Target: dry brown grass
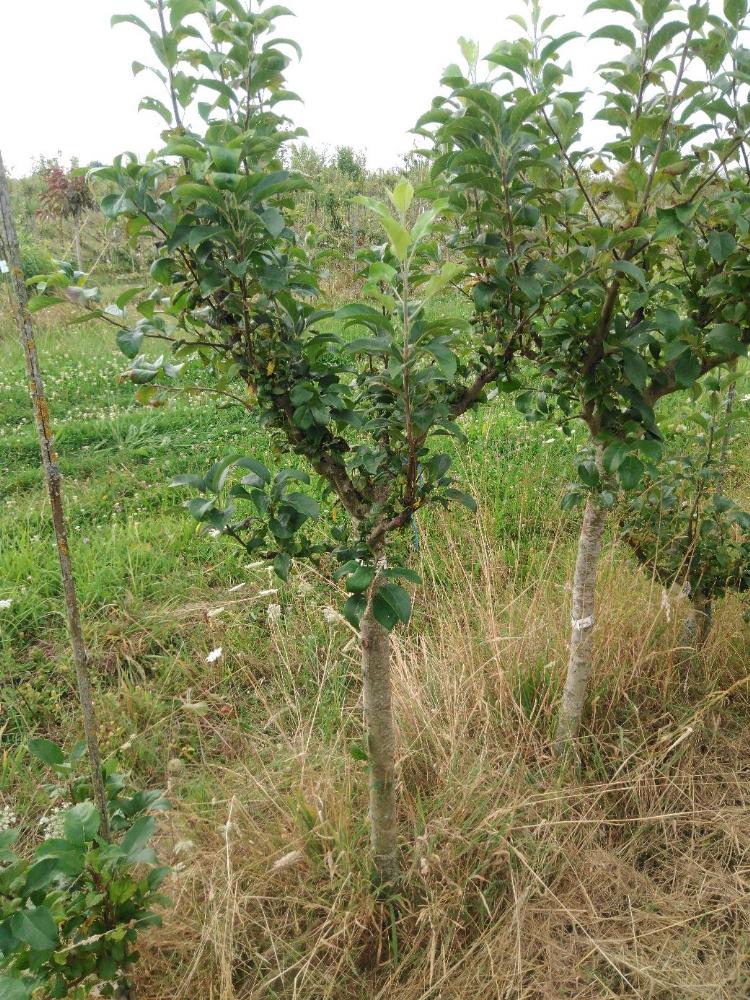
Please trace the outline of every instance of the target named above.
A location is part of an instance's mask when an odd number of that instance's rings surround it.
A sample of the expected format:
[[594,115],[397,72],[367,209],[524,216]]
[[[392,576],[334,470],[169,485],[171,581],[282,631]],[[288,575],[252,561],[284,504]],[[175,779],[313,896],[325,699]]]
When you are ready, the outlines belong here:
[[[401,897],[388,903],[375,902],[369,887],[363,765],[349,753],[361,730],[357,668],[344,626],[311,666],[301,633],[278,637],[272,683],[250,669],[241,677],[249,695],[267,705],[269,722],[260,731],[224,733],[227,764],[210,766],[206,807],[180,804],[179,783],[174,788],[176,808],[163,833],[163,847],[188,836],[197,847],[170,887],[176,906],[144,949],[138,995],[144,1000],[194,997],[203,1000],[358,1000],[485,1000],[585,1000],[621,996],[666,1000],[739,1000],[750,995],[750,740],[746,647],[739,610],[726,602],[704,655],[687,666],[676,647],[680,609],[666,622],[659,589],[634,572],[622,550],[610,547],[603,568],[596,682],[580,766],[560,769],[549,752],[556,691],[564,665],[570,540],[560,532],[528,580],[500,560],[488,529],[456,538],[446,522],[439,565],[426,558],[418,618],[425,632],[398,639],[395,670],[399,732],[404,883]],[[323,691],[341,674],[342,659],[350,663],[342,724],[324,725]],[[317,675],[321,696],[313,703],[297,689],[304,658]]]

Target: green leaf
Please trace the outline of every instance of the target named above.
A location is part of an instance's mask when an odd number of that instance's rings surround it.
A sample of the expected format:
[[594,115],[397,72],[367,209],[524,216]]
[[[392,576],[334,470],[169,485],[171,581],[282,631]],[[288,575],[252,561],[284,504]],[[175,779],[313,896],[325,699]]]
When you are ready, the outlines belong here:
[[273,559],[273,567],[274,571],[279,578],[284,581],[287,581],[291,567],[292,560],[289,554],[285,553],[280,553]]
[[613,270],[626,275],[632,278],[646,291],[647,287],[646,277],[643,269],[629,261],[620,260],[622,261],[615,261],[612,265]]
[[628,455],[620,465],[618,470],[621,483],[625,490],[631,490],[638,486],[642,478],[645,468],[642,462],[633,455]]
[[55,305],[65,303],[67,300],[63,297],[47,295],[36,295],[29,298],[28,303],[28,308],[30,313],[35,313]]
[[594,11],[601,10],[613,11],[626,13],[630,15],[635,19],[638,15],[636,10],[631,0],[596,0],[588,6],[585,12],[587,14]]
[[284,217],[278,208],[272,206],[261,212],[260,217],[265,227],[272,236],[278,237],[286,226]]
[[122,311],[130,301],[143,291],[141,286],[129,289],[122,293],[116,300],[116,306]]
[[0,1000],[30,1000],[32,993],[33,984],[4,975],[0,977]]
[[285,503],[292,507],[294,510],[308,518],[318,518],[320,515],[320,507],[317,501],[313,498],[306,494],[300,493],[292,493],[285,496]]
[[64,815],[64,825],[65,839],[75,846],[82,846],[94,840],[99,829],[100,821],[100,814],[91,802],[85,801],[67,810]]
[[645,390],[649,374],[649,367],[640,355],[634,351],[627,349],[623,351],[623,369],[626,377],[635,388],[642,394]]
[[414,196],[414,189],[411,183],[406,178],[402,178],[393,190],[388,192],[391,200],[394,206],[401,216],[405,217],[412,203]]
[[141,100],[138,106],[138,111],[145,110],[155,112],[161,116],[168,125],[172,125],[173,119],[172,114],[162,102],[152,97],[146,97]]
[[708,244],[709,252],[713,260],[719,263],[723,263],[737,248],[736,240],[732,234],[727,232],[715,232],[710,233],[708,240]]
[[48,739],[42,738],[30,740],[27,745],[29,752],[35,757],[44,763],[54,767],[58,767],[66,763],[66,758],[64,753],[61,748]]
[[748,10],[748,4],[747,0],[724,0],[724,14],[733,26],[737,29],[747,16]]
[[376,571],[372,566],[361,565],[356,568],[354,572],[347,577],[346,584],[347,590],[352,593],[361,593],[367,590],[370,586],[375,577]]
[[119,846],[129,862],[136,863],[141,859],[141,853],[154,833],[155,827],[155,822],[153,818],[148,816],[138,818],[126,833]]
[[59,940],[57,926],[50,910],[45,905],[31,909],[23,909],[16,912],[11,919],[11,930],[18,939],[28,945],[32,950],[41,952],[54,950],[58,946]]
[[747,352],[747,345],[743,344],[741,340],[742,335],[739,328],[731,324],[724,323],[713,327],[706,337],[706,345],[713,352],[731,357],[744,356]]
[[26,877],[24,888],[24,892],[29,895],[47,887],[61,871],[56,858],[52,857],[47,857],[40,860],[29,868]]
[[136,329],[131,330],[119,330],[116,336],[116,342],[118,347],[125,356],[132,360],[140,353],[144,337],[144,333]]
[[606,448],[603,455],[603,464],[606,471],[610,473],[616,473],[630,452],[629,445],[623,441],[615,441]]
[[360,625],[360,619],[366,608],[367,601],[366,596],[362,593],[355,593],[346,602],[342,610],[344,617],[354,628],[358,629]]
[[171,285],[174,274],[179,270],[176,261],[172,258],[158,258],[151,266],[150,273],[154,280],[163,285]]
[[588,488],[595,488],[599,485],[600,479],[600,475],[595,462],[592,460],[588,460],[578,464],[578,473],[581,480]]
[[635,50],[637,46],[635,37],[631,31],[619,25],[608,25],[590,34],[590,40],[601,38],[609,39],[615,41],[615,43],[626,46],[629,50]]
[[685,388],[691,387],[696,381],[700,375],[701,371],[701,365],[699,360],[689,351],[682,353],[675,367],[675,378],[678,386]]
[[408,594],[400,585],[387,583],[379,586],[374,595],[372,602],[373,614],[377,622],[390,631],[399,622],[408,623],[411,612],[411,602]]

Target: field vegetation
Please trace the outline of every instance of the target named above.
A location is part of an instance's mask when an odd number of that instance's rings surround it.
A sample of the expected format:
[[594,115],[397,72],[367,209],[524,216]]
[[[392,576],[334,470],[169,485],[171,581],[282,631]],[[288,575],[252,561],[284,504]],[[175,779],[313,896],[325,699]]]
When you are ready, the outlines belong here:
[[[748,614],[750,469],[745,280],[747,178],[733,120],[687,171],[656,172],[676,103],[667,88],[632,145],[633,189],[619,175],[595,237],[589,232],[608,164],[575,159],[576,101],[561,95],[571,134],[559,138],[561,186],[545,188],[528,164],[501,190],[486,179],[485,143],[516,155],[519,131],[483,132],[482,122],[523,109],[541,152],[547,106],[515,92],[505,105],[477,79],[478,53],[462,39],[466,70],[450,67],[443,83],[456,102],[437,101],[419,127],[435,147],[391,173],[373,173],[348,146],[326,155],[302,145],[281,151],[283,128],[235,82],[248,116],[238,139],[231,113],[186,138],[179,115],[192,107],[192,89],[173,105],[163,163],[76,173],[49,163],[11,187],[57,449],[109,798],[112,839],[97,825],[80,742],[81,718],[55,545],[11,288],[0,287],[0,891],[0,1000],[107,995],[228,1000],[458,1000],[740,999],[750,994],[750,714]],[[269,529],[219,506],[194,499],[227,456],[244,461],[242,502],[281,469],[299,469],[299,494],[279,491]],[[387,646],[395,742],[381,762],[369,699],[372,639]],[[551,91],[564,85],[554,41],[498,46],[492,66],[513,74],[526,58]],[[577,608],[584,518],[601,518],[595,629]],[[247,29],[239,3],[165,2],[172,18],[154,44],[180,37],[181,18],[202,12]],[[560,727],[571,645],[592,672],[578,718]],[[659,56],[655,28],[669,5],[643,0],[643,67]],[[688,39],[666,30],[658,44],[688,51],[693,34],[712,38],[701,3],[689,6]],[[271,151],[257,168],[268,202],[245,190],[247,135]],[[351,405],[318,418],[309,386],[337,389]],[[669,303],[685,319],[666,361],[658,349]],[[730,0],[722,24],[735,58],[744,5]],[[561,217],[570,242],[546,273],[541,266]],[[218,251],[230,231],[254,238],[263,254]],[[706,213],[691,227],[668,214],[700,194]],[[706,284],[722,281],[721,310],[701,327]],[[599,332],[607,350],[590,364],[564,324],[578,323],[586,352]],[[505,231],[507,198],[543,206]],[[496,223],[507,238],[505,269],[486,255]],[[288,393],[313,414],[286,421],[275,400]],[[378,809],[394,807],[394,839],[385,855]],[[718,179],[709,166],[733,146],[737,171]],[[611,296],[628,322],[602,324],[600,313]],[[396,768],[391,800],[372,773]],[[168,369],[177,329],[192,345],[177,344],[179,374]],[[529,3],[529,29],[543,34],[538,3]],[[362,462],[337,463],[342,438]],[[309,349],[311,336],[328,344],[324,365]],[[677,127],[668,156],[692,140]],[[665,76],[683,73],[670,48]],[[153,197],[160,226],[143,225]],[[627,15],[630,2],[594,4]],[[73,251],[83,268],[58,270]],[[303,285],[318,288],[314,313]]]

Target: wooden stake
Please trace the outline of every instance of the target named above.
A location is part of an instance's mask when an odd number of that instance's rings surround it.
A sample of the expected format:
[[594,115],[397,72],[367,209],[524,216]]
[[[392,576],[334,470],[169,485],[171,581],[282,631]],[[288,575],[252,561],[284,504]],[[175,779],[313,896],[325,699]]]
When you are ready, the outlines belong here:
[[107,806],[90,675],[89,658],[83,637],[79,608],[68,541],[61,487],[61,476],[52,437],[47,401],[36,348],[33,325],[28,306],[28,295],[21,265],[17,234],[11,210],[8,180],[0,153],[0,218],[11,281],[15,294],[18,327],[24,352],[31,396],[33,404],[45,477],[49,495],[65,600],[68,626],[76,672],[94,794],[101,817],[100,833],[108,840],[110,836]]

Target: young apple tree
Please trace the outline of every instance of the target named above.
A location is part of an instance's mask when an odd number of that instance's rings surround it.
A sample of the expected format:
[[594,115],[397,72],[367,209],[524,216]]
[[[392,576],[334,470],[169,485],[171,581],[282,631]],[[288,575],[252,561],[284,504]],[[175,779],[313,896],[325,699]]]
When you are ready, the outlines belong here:
[[[285,142],[296,135],[279,109],[292,95],[284,89],[284,71],[295,43],[272,33],[285,8],[233,0],[148,0],[155,27],[132,15],[114,20],[133,22],[146,32],[159,62],[154,71],[166,90],[166,101],[149,97],[143,104],[165,119],[164,147],[141,164],[129,153],[96,174],[117,187],[101,206],[111,218],[126,218],[129,234],[157,236],[160,247],[149,289],[130,290],[104,310],[80,281],[70,289],[70,274],[54,278],[95,315],[119,326],[117,341],[132,363],[128,374],[144,403],[154,403],[187,385],[183,368],[203,368],[198,387],[245,410],[242,419],[261,422],[279,446],[299,457],[318,479],[314,485],[306,468],[272,471],[253,458],[233,455],[219,461],[204,476],[182,475],[175,484],[197,490],[187,509],[207,531],[234,539],[254,558],[268,559],[284,580],[294,559],[334,557],[349,596],[344,613],[360,629],[372,835],[377,882],[392,885],[398,875],[394,726],[390,677],[391,629],[410,618],[410,597],[402,585],[419,577],[389,554],[389,542],[426,503],[474,505],[453,482],[450,458],[433,445],[437,436],[457,434],[453,404],[460,380],[452,325],[431,318],[425,307],[457,273],[456,265],[438,266],[433,234],[439,226],[439,205],[417,214],[410,184],[402,180],[391,193],[392,207],[372,200],[366,203],[384,229],[390,249],[368,267],[366,292],[375,304],[355,303],[333,312],[317,309],[318,265],[290,226],[295,194],[310,183],[282,166]],[[172,342],[174,359],[148,360],[141,350],[149,338]],[[364,335],[348,341],[332,330],[332,324],[344,333],[355,327]]]
[[528,0],[529,19],[517,18],[526,33],[519,41],[500,43],[487,57],[489,76],[478,79],[479,51],[472,43],[462,43],[469,70],[449,66],[443,81],[448,90],[417,125],[431,139],[434,191],[446,194],[463,223],[454,243],[472,277],[477,341],[474,362],[477,385],[493,382],[516,394],[516,405],[532,420],[555,416],[566,429],[574,419],[584,421],[590,443],[578,466],[580,483],[566,497],[566,507],[585,502],[574,580],[570,656],[557,733],[558,747],[565,747],[578,733],[592,664],[595,584],[606,519],[617,489],[633,490],[661,458],[662,444],[655,404],[681,390],[700,395],[702,377],[718,366],[745,355],[750,337],[747,248],[750,221],[747,87],[750,58],[738,41],[747,11],[745,1],[726,2],[724,18],[710,13],[706,3],[678,4],[665,0],[595,0],[587,10],[613,12],[618,19],[589,36],[616,42],[622,53],[602,66],[599,119],[611,127],[610,140],[597,151],[585,148],[584,94],[573,90],[559,51],[575,36],[550,34],[555,17],[542,17],[538,0]]

